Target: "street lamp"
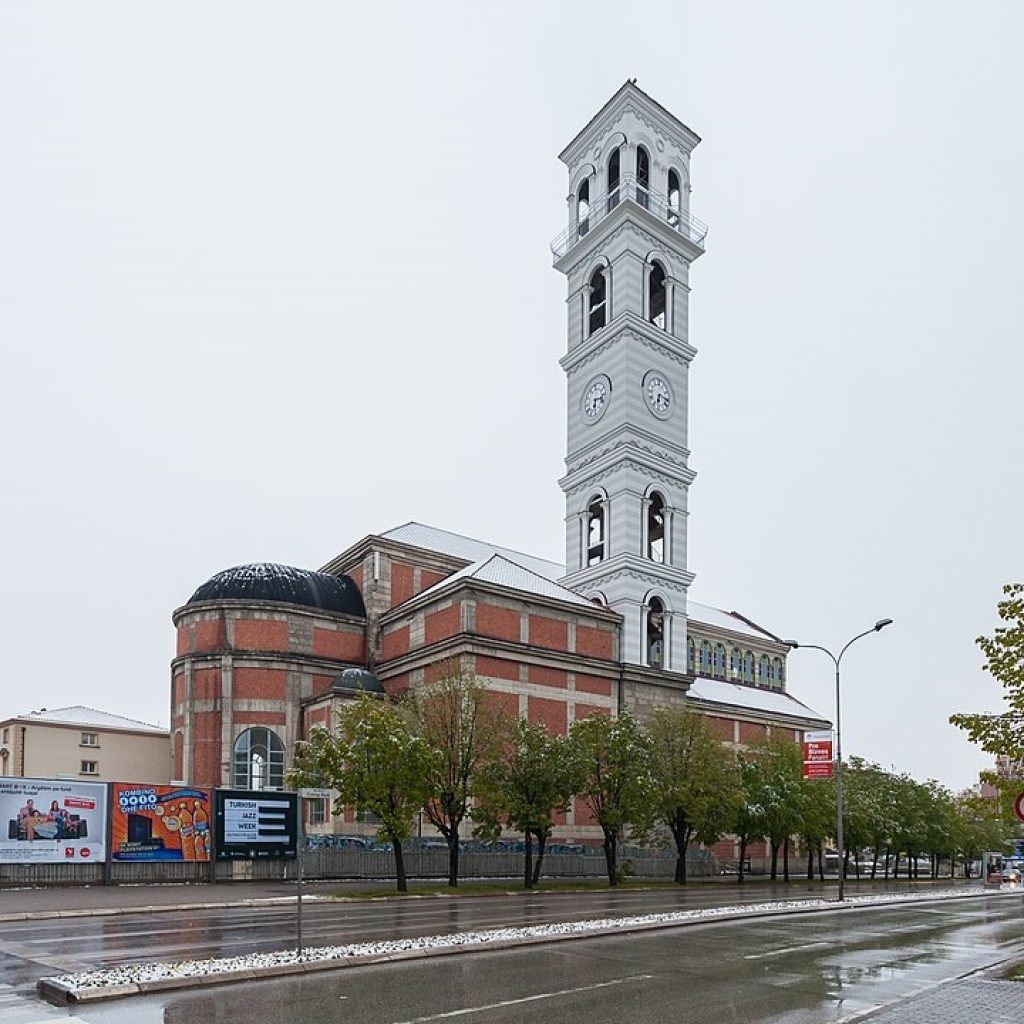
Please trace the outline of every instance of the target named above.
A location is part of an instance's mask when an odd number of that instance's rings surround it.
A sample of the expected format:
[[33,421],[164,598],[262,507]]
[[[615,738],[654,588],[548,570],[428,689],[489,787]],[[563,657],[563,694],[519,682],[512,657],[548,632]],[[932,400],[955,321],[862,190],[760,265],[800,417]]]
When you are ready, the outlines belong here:
[[840,692],[840,663],[847,650],[859,639],[879,631],[893,622],[892,618],[886,618],[877,621],[873,627],[855,636],[842,648],[837,657],[832,651],[821,645],[800,643],[794,640],[784,641],[791,649],[806,648],[822,651],[830,657],[835,666],[835,720],[836,742],[835,765],[837,816],[837,830],[836,834],[838,858],[839,888],[838,895],[839,901],[843,901],[845,876],[844,866],[843,805]]

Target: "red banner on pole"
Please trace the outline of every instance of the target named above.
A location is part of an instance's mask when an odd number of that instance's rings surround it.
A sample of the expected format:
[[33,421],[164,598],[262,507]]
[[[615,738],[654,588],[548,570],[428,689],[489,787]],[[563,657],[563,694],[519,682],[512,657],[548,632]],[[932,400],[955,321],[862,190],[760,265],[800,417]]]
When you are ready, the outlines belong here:
[[803,752],[803,778],[831,778],[833,773],[833,746],[831,733],[808,733],[804,735]]

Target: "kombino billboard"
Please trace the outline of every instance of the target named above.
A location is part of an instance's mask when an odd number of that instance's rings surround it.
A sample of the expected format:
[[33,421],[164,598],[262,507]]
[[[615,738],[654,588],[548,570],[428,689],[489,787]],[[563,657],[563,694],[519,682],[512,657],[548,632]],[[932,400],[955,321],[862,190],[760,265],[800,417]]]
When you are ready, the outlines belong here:
[[183,786],[112,783],[112,800],[111,859],[115,861],[183,861],[204,862],[210,860],[210,791]]
[[105,784],[83,782],[6,777],[0,780],[0,863],[72,863],[103,862],[106,856],[105,835],[107,788]]

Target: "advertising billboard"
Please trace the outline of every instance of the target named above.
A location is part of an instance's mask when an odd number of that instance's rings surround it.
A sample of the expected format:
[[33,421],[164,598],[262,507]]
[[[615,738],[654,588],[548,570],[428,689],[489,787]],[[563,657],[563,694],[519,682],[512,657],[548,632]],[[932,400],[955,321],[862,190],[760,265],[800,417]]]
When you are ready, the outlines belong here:
[[297,794],[268,791],[216,790],[216,855],[219,860],[295,857],[297,842]]
[[112,783],[112,804],[111,859],[115,861],[210,861],[210,791],[183,786]]
[[805,733],[803,739],[803,778],[831,778],[833,774],[833,744],[831,731]]
[[57,780],[48,780],[7,777],[0,780],[0,863],[26,863],[103,862],[106,856],[105,835],[107,788],[105,784]]

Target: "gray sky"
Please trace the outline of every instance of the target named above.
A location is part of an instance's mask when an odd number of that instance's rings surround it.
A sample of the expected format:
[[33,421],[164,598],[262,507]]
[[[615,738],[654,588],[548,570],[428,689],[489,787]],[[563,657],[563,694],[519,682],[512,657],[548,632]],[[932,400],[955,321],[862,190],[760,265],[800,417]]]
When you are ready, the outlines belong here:
[[[691,339],[700,352],[691,377],[691,563],[695,599],[740,611],[781,634],[836,647],[883,615],[897,623],[849,652],[843,675],[844,750],[961,788],[989,761],[945,722],[951,711],[998,709],[999,687],[983,673],[974,637],[995,627],[1000,585],[1024,575],[1020,461],[1022,162],[1024,158],[1024,8],[1015,3],[649,3],[631,15],[624,4],[540,4],[6,4],[0,11],[0,436],[3,440],[3,639],[0,716],[78,702],[166,724],[173,610],[218,569],[260,559],[316,567],[364,535],[415,519],[553,558],[563,558],[564,353],[564,279],[550,267],[549,241],[564,228],[566,181],[556,155],[628,76],[704,137],[694,156],[692,211],[711,225],[706,252],[692,272]],[[803,651],[790,657],[790,692],[832,717],[832,670],[825,656]]]

